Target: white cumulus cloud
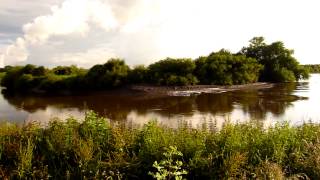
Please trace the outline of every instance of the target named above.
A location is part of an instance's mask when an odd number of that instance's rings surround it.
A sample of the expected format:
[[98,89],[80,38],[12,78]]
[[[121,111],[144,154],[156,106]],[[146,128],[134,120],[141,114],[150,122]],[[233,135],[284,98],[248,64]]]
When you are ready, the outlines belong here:
[[0,55],[0,67],[3,67],[4,65],[4,55]]
[[28,57],[29,54],[26,45],[26,41],[22,38],[17,38],[16,42],[14,44],[10,45],[6,48],[6,51],[4,55],[2,55],[2,56],[5,61],[12,62],[20,62],[25,61]]
[[[9,41],[3,37],[13,37],[7,33],[0,32],[0,40],[13,43],[5,48],[4,43],[0,44],[0,65],[33,64],[50,66],[75,64],[81,66],[89,67],[97,63],[102,63],[113,57],[124,58],[129,65],[150,63],[166,57],[189,57],[194,58],[226,47],[233,52],[240,50],[253,36],[264,36],[269,42],[280,40],[284,42],[287,47],[295,50],[297,58],[303,63],[314,63],[318,55],[316,49],[320,40],[319,32],[320,26],[316,23],[320,14],[317,8],[320,3],[316,0],[310,0],[308,3],[296,0],[285,0],[280,2],[276,0],[264,0],[260,1],[248,0],[239,1],[235,0],[218,1],[214,0],[63,0],[50,0],[50,2],[62,2],[51,8],[51,12],[31,19],[29,23],[22,25],[23,35]],[[4,6],[12,1],[27,2],[23,0],[5,0]],[[0,8],[0,19],[5,19],[1,14],[1,5]],[[7,9],[4,13],[10,13]],[[8,26],[7,31],[12,27]]]
[[93,23],[102,28],[106,31],[117,27],[117,22],[113,15],[111,10],[109,6],[97,0],[66,0],[60,7],[56,6],[52,7],[52,12],[50,15],[42,16],[36,18],[30,23],[25,24],[23,27],[24,36],[17,38],[16,42],[6,48],[6,52],[2,56],[6,64],[13,64],[28,60],[29,56],[28,50],[29,46],[40,46],[46,43],[51,37],[56,36],[73,35],[75,34],[84,37],[88,35],[86,35],[90,30],[90,23]]

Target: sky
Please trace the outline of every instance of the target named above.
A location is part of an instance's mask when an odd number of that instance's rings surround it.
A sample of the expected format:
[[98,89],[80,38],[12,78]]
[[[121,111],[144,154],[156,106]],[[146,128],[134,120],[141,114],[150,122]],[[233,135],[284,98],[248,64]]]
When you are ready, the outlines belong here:
[[287,48],[295,50],[294,55],[301,64],[320,64],[319,58],[320,26],[319,22],[320,12],[320,1],[316,0],[216,0],[0,0],[0,67],[7,65],[35,64],[50,67],[61,65],[76,65],[82,67],[88,67],[106,62],[110,58],[122,58],[130,65],[148,64],[167,57],[180,58],[188,57],[196,58],[224,48],[237,53],[243,46],[247,46],[249,40],[256,36],[264,36],[267,43],[278,41],[284,42]]

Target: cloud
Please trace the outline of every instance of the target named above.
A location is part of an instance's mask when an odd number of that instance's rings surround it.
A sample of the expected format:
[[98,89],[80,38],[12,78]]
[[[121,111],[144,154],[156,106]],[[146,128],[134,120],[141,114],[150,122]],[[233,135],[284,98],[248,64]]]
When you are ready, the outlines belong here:
[[4,65],[4,55],[0,55],[0,67],[3,67]]
[[160,8],[159,4],[160,0],[151,1],[143,0],[125,0],[121,1],[113,0],[108,1],[104,0],[66,0],[59,6],[53,6],[51,9],[51,14],[37,17],[31,22],[24,25],[23,28],[24,35],[20,37],[11,45],[6,48],[4,55],[4,60],[5,64],[24,64],[29,63],[41,65],[52,66],[64,64],[76,64],[87,67],[99,63],[105,62],[108,58],[117,57],[129,59],[128,64],[147,64],[160,57],[165,57],[164,53],[159,50],[161,48],[158,34],[162,32],[163,21],[170,16],[159,16]]
[[14,62],[14,61],[18,62],[22,62],[26,60],[29,54],[26,45],[26,41],[22,38],[17,38],[16,42],[13,44],[8,46],[4,55],[1,56],[3,56],[5,61]]
[[[211,51],[220,48],[221,45],[210,43],[221,37],[218,33],[214,35],[214,25],[208,23],[204,17],[209,17],[210,8],[210,1],[202,0],[200,4],[193,1],[186,1],[178,0],[174,1],[166,0],[124,0],[120,1],[116,0],[66,0],[59,6],[52,7],[52,12],[48,15],[36,17],[33,21],[24,25],[23,28],[24,35],[6,49],[4,56],[5,64],[22,64],[31,63],[41,65],[51,66],[65,64],[76,63],[82,66],[87,66],[106,61],[108,58],[115,57],[125,58],[130,65],[139,64],[148,64],[152,62],[169,56],[174,57],[195,57],[201,55],[205,55]],[[192,15],[192,10],[197,13]],[[212,20],[218,19],[217,17],[213,17]]]
[[[27,0],[1,0],[0,3],[0,32],[8,35],[9,34],[16,37],[23,34],[22,29],[22,25],[27,23],[31,20],[39,16],[40,15],[47,14],[51,7],[55,4],[61,3],[64,0],[31,0],[33,1]],[[10,38],[11,40],[15,38]]]
[[52,7],[52,14],[45,16],[40,16],[34,19],[33,22],[25,24],[23,27],[24,36],[17,38],[15,43],[7,47],[4,55],[4,60],[6,64],[13,64],[25,61],[27,61],[29,56],[28,50],[27,50],[29,46],[40,46],[47,43],[50,38],[54,36],[61,36],[65,35],[74,34],[84,37],[86,36],[90,29],[89,23],[93,23],[107,31],[117,26],[117,21],[115,20],[111,10],[109,6],[97,0],[67,0],[60,7],[56,6]]
[[94,47],[83,52],[73,53],[65,53],[57,55],[52,58],[52,65],[57,66],[57,65],[66,64],[71,64],[83,67],[87,67],[92,65],[92,62],[97,63],[97,64],[106,62],[106,57],[117,57],[111,49],[107,47]]
[[99,1],[93,0],[68,0],[63,3],[61,7],[56,6],[52,7],[52,15],[38,17],[31,23],[24,25],[23,29],[25,34],[24,38],[31,44],[40,43],[38,44],[44,43],[52,36],[65,35],[75,33],[77,33],[81,35],[85,35],[89,30],[89,22],[95,23],[103,28],[107,31],[111,29],[116,27],[116,21],[113,16],[110,7],[104,4]]
[[[5,64],[33,64],[50,66],[76,64],[80,66],[89,67],[97,63],[104,63],[108,58],[115,57],[124,58],[129,65],[140,64],[148,64],[166,57],[188,57],[195,58],[226,47],[233,52],[240,50],[254,36],[265,36],[269,42],[279,40],[284,41],[287,46],[294,49],[299,59],[305,62],[317,55],[315,50],[308,47],[317,47],[319,27],[315,23],[320,12],[316,9],[318,2],[313,0],[308,3],[298,1],[281,1],[273,0],[257,2],[252,0],[237,1],[233,0],[220,1],[206,0],[94,0],[57,0],[37,0],[31,1],[17,0],[0,0],[0,22],[4,19],[2,15],[11,12],[9,9],[19,2],[23,3],[22,7],[47,2],[57,2],[61,5],[51,7],[51,14],[33,17],[29,23],[24,22],[22,34],[15,40],[8,41],[7,38],[11,38],[16,35],[9,35],[9,31],[15,27],[7,19],[1,27],[5,27],[5,33],[0,35],[0,53]],[[1,9],[3,1],[7,2],[5,11]],[[2,46],[11,42],[11,45],[4,48]],[[297,13],[303,9],[305,9],[304,13]],[[303,31],[297,27],[305,27]],[[16,29],[11,32],[20,33]],[[20,14],[26,10],[19,10]]]

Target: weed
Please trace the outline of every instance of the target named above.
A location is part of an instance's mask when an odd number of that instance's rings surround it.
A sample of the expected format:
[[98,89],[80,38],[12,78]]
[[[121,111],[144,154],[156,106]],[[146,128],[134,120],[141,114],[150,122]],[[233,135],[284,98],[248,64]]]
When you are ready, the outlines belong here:
[[192,129],[185,126],[175,129],[161,126],[155,121],[148,122],[143,128],[137,129],[130,128],[123,124],[111,124],[104,118],[100,117],[95,113],[89,110],[83,122],[73,118],[69,118],[64,121],[55,118],[45,129],[33,124],[20,127],[9,123],[0,123],[0,179],[118,179],[148,179],[152,177],[160,179],[170,178],[207,179],[320,179],[320,124],[305,123],[299,126],[291,126],[287,123],[280,123],[272,127],[264,128],[260,125],[251,123],[237,124],[226,123],[219,131],[211,131],[207,128],[199,129]]

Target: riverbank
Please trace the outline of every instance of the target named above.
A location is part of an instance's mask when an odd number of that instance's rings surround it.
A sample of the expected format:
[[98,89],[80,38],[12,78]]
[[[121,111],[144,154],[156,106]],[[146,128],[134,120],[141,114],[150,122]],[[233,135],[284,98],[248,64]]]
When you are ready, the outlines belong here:
[[15,93],[8,91],[5,92],[11,94],[27,94],[44,96],[49,95],[65,95],[63,96],[82,94],[103,93],[107,92],[108,94],[127,95],[134,95],[143,94],[149,96],[185,96],[198,95],[204,93],[221,93],[240,90],[261,89],[266,89],[274,87],[275,83],[257,82],[259,83],[254,83],[239,85],[231,85],[227,86],[215,85],[200,85],[178,86],[164,86],[142,85],[130,85],[111,89],[98,91],[96,90],[90,91],[92,90],[83,91],[85,90],[77,90],[73,91],[67,90],[57,90],[53,92],[51,90],[50,92],[43,90],[36,89],[32,89],[27,92],[17,92]]
[[222,86],[216,85],[203,85],[181,86],[159,86],[141,85],[137,85],[127,86],[128,90],[145,93],[151,95],[155,95],[155,94],[159,95],[180,96],[184,96],[197,95],[203,93],[220,93],[239,90],[261,89],[266,89],[274,87],[274,83],[270,83],[260,82],[259,83],[255,83],[239,85]]
[[0,179],[125,179],[151,179],[154,174],[159,173],[158,175],[166,178],[178,176],[188,179],[297,179],[320,179],[320,145],[319,141],[320,135],[320,125],[310,123],[299,126],[289,126],[286,122],[266,129],[259,125],[250,123],[242,124],[234,124],[226,123],[219,132],[213,127],[209,128],[204,124],[202,129],[190,129],[183,125],[177,129],[173,129],[159,125],[153,121],[138,129],[119,124],[111,124],[103,118],[99,117],[94,112],[89,112],[83,122],[70,118],[64,122],[54,121],[45,130],[34,124],[30,124],[22,127],[6,123],[0,123]]

